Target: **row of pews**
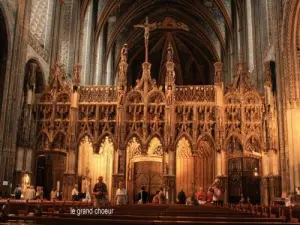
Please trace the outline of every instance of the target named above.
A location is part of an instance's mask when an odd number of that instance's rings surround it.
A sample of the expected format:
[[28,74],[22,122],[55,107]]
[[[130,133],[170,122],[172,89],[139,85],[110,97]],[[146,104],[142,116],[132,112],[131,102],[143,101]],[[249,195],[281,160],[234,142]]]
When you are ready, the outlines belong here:
[[277,206],[269,206],[259,205],[239,204],[228,204],[224,206],[234,210],[256,215],[272,218],[281,218],[285,220],[283,221],[294,223],[298,223],[300,219],[300,207],[288,207],[279,205]]
[[0,207],[5,206],[7,217],[1,222],[7,222],[12,223],[19,222],[33,224],[44,224],[48,225],[52,224],[59,225],[68,224],[77,225],[84,224],[88,225],[109,224],[145,224],[149,225],[158,224],[215,224],[219,223],[230,224],[255,224],[259,225],[266,224],[288,224],[290,223],[297,224],[300,217],[300,208],[292,208],[280,206],[273,206],[269,207],[248,205],[224,205],[224,207],[214,206],[209,204],[197,206],[173,205],[161,205],[155,204],[116,206],[111,206],[100,208],[93,208],[92,203],[65,201],[49,202],[51,201],[22,201],[12,200],[10,201],[0,201]]

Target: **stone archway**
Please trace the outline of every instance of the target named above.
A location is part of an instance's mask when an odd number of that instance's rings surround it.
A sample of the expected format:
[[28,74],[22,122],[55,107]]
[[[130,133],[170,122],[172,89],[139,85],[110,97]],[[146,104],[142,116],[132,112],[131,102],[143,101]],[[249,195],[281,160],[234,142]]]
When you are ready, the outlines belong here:
[[206,191],[213,181],[214,177],[214,157],[213,152],[209,143],[204,140],[200,140],[197,145],[197,148],[193,152],[189,141],[183,136],[178,142],[176,152],[176,192],[178,193],[183,186],[184,191],[189,195],[195,192],[201,188]]
[[178,142],[176,148],[176,193],[179,193],[181,186],[187,195],[188,195],[192,194],[195,190],[194,177],[195,172],[194,165],[194,161],[190,142],[184,137],[182,137]]
[[0,7],[0,41],[1,45],[0,54],[0,111],[1,113],[2,108],[4,89],[5,82],[6,76],[6,70],[8,54],[8,37],[6,25],[4,15]]
[[128,141],[127,146],[127,177],[126,175],[127,183],[127,187],[130,201],[137,201],[136,197],[141,189],[141,186],[145,186],[146,190],[149,194],[149,201],[151,201],[155,193],[159,188],[163,186],[163,163],[162,165],[163,152],[162,145],[159,139],[155,137],[150,141],[147,149],[143,149],[140,143],[137,138],[133,137]]
[[113,168],[114,148],[112,140],[107,136],[101,140],[99,149],[94,150],[92,142],[88,136],[84,136],[79,145],[78,166],[79,189],[82,193],[86,193],[87,191],[91,193],[93,187],[98,181],[98,177],[101,176],[103,177],[103,182],[107,185],[108,193],[108,197],[111,201],[112,193],[112,180]]

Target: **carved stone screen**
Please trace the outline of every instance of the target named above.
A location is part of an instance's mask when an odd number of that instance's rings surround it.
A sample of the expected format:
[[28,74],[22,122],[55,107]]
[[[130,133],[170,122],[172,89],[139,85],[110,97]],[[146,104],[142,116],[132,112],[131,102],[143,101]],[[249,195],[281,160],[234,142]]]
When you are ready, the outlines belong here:
[[134,191],[135,195],[134,198],[137,199],[137,196],[140,190],[142,185],[146,185],[146,190],[149,194],[149,200],[151,201],[157,190],[158,191],[163,185],[163,181],[162,164],[161,162],[145,161],[141,162],[138,162],[134,163]]

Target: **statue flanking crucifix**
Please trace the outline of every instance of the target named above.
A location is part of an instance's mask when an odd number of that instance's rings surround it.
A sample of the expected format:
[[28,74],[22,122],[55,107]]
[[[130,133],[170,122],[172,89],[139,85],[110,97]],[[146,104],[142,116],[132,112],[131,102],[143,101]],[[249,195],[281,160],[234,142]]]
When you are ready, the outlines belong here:
[[145,62],[148,62],[148,50],[149,38],[150,30],[151,30],[155,29],[156,25],[156,23],[152,24],[149,24],[148,21],[148,17],[146,17],[145,22],[144,24],[138,24],[133,27],[138,28],[143,28],[144,30],[145,47]]

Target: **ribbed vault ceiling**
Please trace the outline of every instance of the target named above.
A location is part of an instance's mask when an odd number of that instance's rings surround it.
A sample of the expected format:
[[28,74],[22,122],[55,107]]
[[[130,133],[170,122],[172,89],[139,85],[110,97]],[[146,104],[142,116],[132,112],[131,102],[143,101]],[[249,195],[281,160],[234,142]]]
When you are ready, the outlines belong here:
[[[105,24],[109,18],[115,17],[116,21],[113,26],[110,32],[106,49],[105,59],[108,59],[109,53],[116,42],[123,44],[127,43],[129,47],[129,83],[134,84],[136,79],[141,75],[141,64],[144,60],[144,39],[143,30],[134,28],[134,24],[141,24],[145,22],[145,17],[149,17],[149,23],[162,23],[165,21],[173,21],[176,26],[165,26],[164,28],[156,29],[150,32],[149,49],[149,60],[152,65],[152,77],[157,79],[158,83],[162,84],[164,80],[163,74],[166,48],[169,43],[171,43],[175,53],[176,69],[176,78],[177,84],[211,84],[213,80],[212,64],[217,61],[221,61],[228,51],[232,42],[231,8],[232,0],[114,0],[107,1],[98,18],[95,32],[96,40]],[[182,29],[175,24],[183,24],[189,29]],[[116,54],[116,66],[119,58],[119,50]],[[83,9],[88,5],[87,1],[83,1]]]

